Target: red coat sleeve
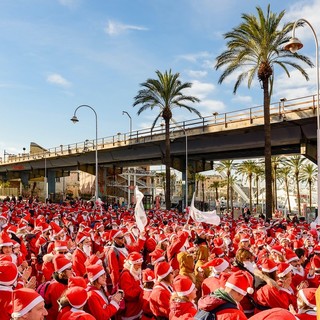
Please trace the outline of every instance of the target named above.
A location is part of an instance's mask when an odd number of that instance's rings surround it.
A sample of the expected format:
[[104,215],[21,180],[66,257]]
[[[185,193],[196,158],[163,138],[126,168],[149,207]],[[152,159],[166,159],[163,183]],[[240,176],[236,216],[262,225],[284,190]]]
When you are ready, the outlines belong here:
[[97,295],[94,291],[89,291],[88,295],[89,295],[86,306],[86,310],[97,320],[107,320],[109,319],[117,313],[118,307],[116,307],[113,303],[107,304],[102,300],[103,299]]

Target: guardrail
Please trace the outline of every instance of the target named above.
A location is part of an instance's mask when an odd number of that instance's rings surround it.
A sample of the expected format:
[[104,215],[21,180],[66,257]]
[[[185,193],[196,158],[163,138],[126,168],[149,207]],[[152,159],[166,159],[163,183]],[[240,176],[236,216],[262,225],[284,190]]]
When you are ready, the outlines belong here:
[[[170,126],[170,132],[174,131],[176,135],[180,132],[181,136],[185,135],[184,130],[202,129],[204,133],[206,126],[222,126],[226,127],[231,123],[247,120],[254,124],[254,120],[263,118],[264,113],[263,106],[257,106],[249,108],[219,114],[215,113],[211,116],[172,123]],[[6,164],[34,160],[46,159],[59,156],[74,154],[78,154],[95,151],[96,139],[65,145],[61,145],[38,153],[6,154],[0,160],[0,164]],[[97,144],[98,150],[104,149],[108,147],[123,146],[129,144],[136,144],[143,143],[154,140],[164,140],[165,136],[165,129],[163,124],[151,128],[147,128],[125,133],[118,133],[115,135],[98,139]],[[317,100],[316,95],[311,95],[303,97],[271,103],[270,108],[270,117],[278,116],[280,118],[285,118],[287,113],[313,109],[315,113],[317,106]]]

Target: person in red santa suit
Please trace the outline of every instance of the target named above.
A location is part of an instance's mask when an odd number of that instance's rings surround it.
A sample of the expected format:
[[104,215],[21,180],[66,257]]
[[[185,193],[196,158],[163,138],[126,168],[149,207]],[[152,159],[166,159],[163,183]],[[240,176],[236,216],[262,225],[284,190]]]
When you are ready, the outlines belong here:
[[198,302],[199,311],[195,317],[201,319],[205,316],[209,316],[215,314],[216,320],[243,320],[247,319],[240,305],[241,300],[249,293],[252,294],[254,290],[253,289],[253,277],[249,272],[240,270],[231,274],[227,281],[224,289],[218,289],[209,295],[202,297]]
[[103,238],[104,226],[102,223],[98,222],[97,222],[94,227],[93,242],[93,251],[91,251],[95,254],[99,254],[103,253],[104,249],[104,243]]
[[201,286],[202,296],[208,295],[209,294],[220,288],[225,286],[226,281],[230,274],[229,275],[230,267],[229,262],[222,258],[215,258],[200,267],[204,269],[207,268],[211,269],[210,273],[208,278],[204,279]]
[[296,298],[293,289],[291,288],[292,276],[292,266],[288,264],[283,262],[278,265],[277,276],[277,282],[278,288],[269,284],[267,284],[262,287],[257,291],[255,296],[255,300],[261,307],[259,310],[255,308],[255,313],[260,312],[265,306],[265,309],[275,308],[279,308],[288,309],[291,303],[296,308]]
[[297,318],[289,311],[282,308],[271,308],[273,309],[266,310],[258,313],[251,317],[250,320],[279,320],[277,319],[286,320],[297,320]]
[[73,270],[76,276],[83,276],[86,272],[86,270],[85,263],[88,257],[90,257],[91,253],[91,243],[90,236],[88,233],[84,232],[80,232],[77,234],[76,241],[77,247],[73,254],[72,258]]
[[13,290],[13,285],[16,281],[18,276],[18,270],[15,264],[10,261],[4,260],[0,262],[0,293],[1,291],[0,298],[0,311],[1,319],[6,320],[10,320],[10,316],[12,311],[12,304],[11,306]]
[[293,306],[290,306],[290,310],[293,315],[298,319],[303,320],[316,320],[317,318],[316,305],[316,288],[303,288],[305,289],[300,289],[297,294],[297,301],[298,313],[294,310]]
[[309,284],[309,287],[317,288],[320,284],[320,258],[316,255],[312,257],[310,263],[310,267],[307,274],[306,278]]
[[78,320],[95,320],[96,318],[84,311],[83,312],[83,308],[86,303],[88,298],[88,294],[85,288],[84,288],[80,286],[73,286],[75,287],[68,288],[65,294],[66,298],[69,303],[71,307],[71,309],[65,313],[64,314],[61,318],[61,320],[77,319]]
[[141,320],[146,320],[155,319],[153,314],[150,308],[150,296],[154,285],[155,277],[154,271],[148,268],[142,271],[143,294],[142,297],[142,309],[143,313],[141,317]]
[[171,297],[170,304],[170,309],[169,320],[177,320],[182,318],[185,319],[194,319],[194,317],[197,312],[197,308],[195,302],[194,302],[197,296],[197,290],[195,284],[186,276],[178,275],[173,282],[174,291]]
[[53,279],[49,285],[46,290],[44,299],[45,301],[46,307],[48,311],[47,320],[56,320],[58,315],[59,308],[58,301],[64,291],[67,289],[68,281],[72,274],[72,264],[70,260],[66,259],[64,255],[56,255],[53,260],[54,267],[55,271],[53,275]]
[[124,320],[128,319],[133,320],[140,319],[142,312],[142,298],[143,292],[141,280],[142,276],[142,272],[141,267],[142,267],[143,259],[141,254],[137,252],[130,253],[125,261],[123,270],[120,275],[119,282],[119,288],[124,291],[125,309],[121,313],[121,318]]
[[111,246],[107,252],[107,258],[106,258],[108,266],[110,277],[115,292],[118,286],[120,274],[122,272],[125,259],[127,258],[130,252],[140,252],[144,246],[145,240],[144,236],[146,232],[141,232],[140,236],[137,243],[133,245],[126,245],[124,235],[121,230],[111,230],[110,234],[110,238],[113,241]]
[[13,311],[11,317],[12,320],[44,320],[48,313],[44,305],[44,301],[42,297],[37,292],[32,289],[26,288],[21,288],[13,292],[13,301],[12,299]]
[[163,261],[159,263],[155,266],[155,273],[156,281],[150,296],[150,308],[156,319],[169,319],[170,305],[170,299],[173,292],[172,284],[173,280],[173,270],[169,263]]
[[116,314],[119,309],[119,304],[123,297],[121,292],[118,292],[109,298],[105,288],[106,288],[106,273],[104,269],[101,265],[88,265],[87,268],[87,272],[89,283],[87,288],[88,294],[88,300],[84,310],[94,316],[96,320],[106,320],[110,319]]

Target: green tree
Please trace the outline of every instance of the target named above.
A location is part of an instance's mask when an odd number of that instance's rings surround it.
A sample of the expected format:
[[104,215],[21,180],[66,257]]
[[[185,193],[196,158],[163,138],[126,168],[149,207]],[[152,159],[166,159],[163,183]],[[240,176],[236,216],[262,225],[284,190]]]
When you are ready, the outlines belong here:
[[[194,113],[201,117],[200,112],[196,109],[187,105],[186,103],[193,103],[201,101],[197,98],[192,96],[185,95],[181,92],[186,89],[191,88],[192,84],[188,82],[182,83],[179,78],[181,74],[177,73],[173,74],[170,70],[163,73],[156,71],[157,79],[147,79],[145,83],[140,84],[142,88],[135,97],[133,106],[141,105],[138,111],[138,115],[148,109],[152,110],[156,107],[160,109],[152,125],[153,129],[160,117],[165,121],[165,156],[166,178],[166,186],[170,186],[170,170],[171,166],[170,147],[170,121],[173,115],[173,109],[179,107],[187,110],[192,113]],[[171,195],[170,188],[166,187],[165,194],[166,209],[171,209]]]
[[272,164],[272,172],[273,190],[273,211],[278,208],[277,198],[278,198],[277,186],[278,178],[278,169],[282,162],[282,157],[280,156],[272,156],[272,160],[271,158]]
[[312,163],[308,163],[302,167],[302,181],[303,181],[307,182],[309,190],[309,205],[310,211],[311,213],[312,201],[312,184],[316,181],[317,175],[317,169]]
[[284,70],[288,77],[290,76],[287,66],[290,66],[297,70],[308,80],[307,72],[296,62],[299,61],[305,62],[309,67],[313,65],[309,58],[301,55],[284,50],[283,46],[289,39],[288,35],[293,27],[293,23],[289,23],[281,24],[286,11],[281,11],[279,14],[273,13],[269,4],[266,13],[259,7],[257,7],[257,16],[249,14],[242,14],[243,21],[240,25],[224,35],[224,37],[227,41],[227,50],[217,57],[216,69],[225,68],[219,80],[220,85],[231,73],[239,72],[233,91],[235,95],[240,85],[244,80],[248,79],[248,86],[250,89],[253,79],[257,76],[263,90],[265,149],[264,155],[265,159],[265,179],[266,201],[266,218],[272,218],[272,188],[271,143],[270,108],[270,102],[272,91],[272,86],[274,79],[274,67],[278,66]]
[[288,205],[289,213],[291,213],[291,204],[289,194],[289,182],[291,171],[291,167],[287,166],[283,166],[279,168],[278,173],[280,179],[284,182],[285,186],[286,193],[288,202]]
[[249,160],[245,160],[247,161],[244,161],[237,166],[237,172],[247,177],[249,184],[249,207],[251,214],[252,212],[252,181],[256,166],[257,166],[255,161]]
[[219,198],[219,189],[227,185],[227,181],[225,180],[218,179],[214,181],[210,184],[209,189],[213,189],[215,192],[215,200],[217,201]]
[[256,188],[256,204],[258,207],[259,201],[259,182],[260,178],[264,176],[264,169],[260,163],[256,163],[255,167],[253,169],[254,176],[255,180]]
[[222,160],[224,161],[220,161],[220,162],[215,169],[218,172],[221,174],[225,174],[227,178],[227,211],[229,211],[230,192],[230,177],[231,179],[232,170],[236,167],[233,161],[234,160]]
[[287,165],[289,165],[291,169],[291,172],[293,172],[296,184],[297,195],[298,211],[299,215],[301,215],[301,209],[300,192],[300,188],[299,184],[301,180],[301,172],[303,165],[305,161],[305,158],[303,158],[299,155],[297,155],[289,158],[285,161]]

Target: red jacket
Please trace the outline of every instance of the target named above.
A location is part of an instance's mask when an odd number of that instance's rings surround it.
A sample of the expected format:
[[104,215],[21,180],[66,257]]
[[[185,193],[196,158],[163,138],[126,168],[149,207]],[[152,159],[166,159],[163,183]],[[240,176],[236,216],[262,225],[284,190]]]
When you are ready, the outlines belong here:
[[152,312],[155,316],[163,316],[169,318],[170,306],[170,300],[171,294],[174,290],[170,287],[161,282],[159,282],[155,284],[155,285],[150,296],[150,308]]
[[0,285],[0,315],[1,320],[9,320],[11,319],[12,307],[11,302],[12,304],[12,299],[13,291],[11,287],[4,286]]
[[81,249],[77,248],[74,252],[72,258],[72,263],[73,267],[72,268],[76,276],[83,276],[86,272],[85,261],[86,263],[87,257],[86,255]]

